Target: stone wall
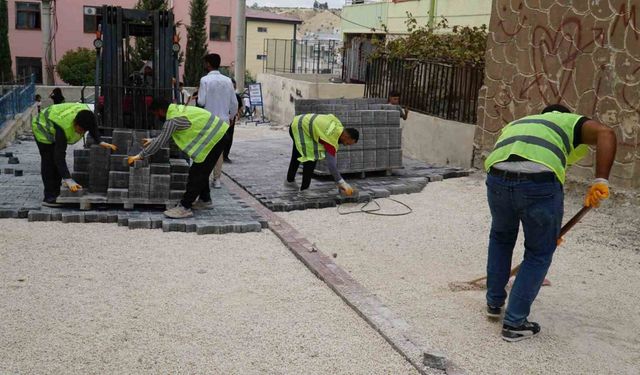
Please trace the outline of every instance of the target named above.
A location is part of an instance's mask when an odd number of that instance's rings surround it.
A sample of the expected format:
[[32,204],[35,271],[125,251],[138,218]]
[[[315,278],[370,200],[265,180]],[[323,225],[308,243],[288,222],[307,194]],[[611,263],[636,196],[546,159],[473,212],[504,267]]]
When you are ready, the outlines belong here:
[[[552,103],[562,103],[576,112],[595,119],[615,129],[619,141],[618,151],[612,174],[612,182],[620,187],[640,188],[640,72],[640,3],[636,0],[494,0],[493,5],[486,58],[485,86],[481,90],[475,141],[478,154],[476,159],[478,166],[492,149],[502,127],[509,122],[523,116],[540,112],[545,105]],[[594,156],[593,149],[591,155],[569,171],[569,178],[576,181],[593,178]]]

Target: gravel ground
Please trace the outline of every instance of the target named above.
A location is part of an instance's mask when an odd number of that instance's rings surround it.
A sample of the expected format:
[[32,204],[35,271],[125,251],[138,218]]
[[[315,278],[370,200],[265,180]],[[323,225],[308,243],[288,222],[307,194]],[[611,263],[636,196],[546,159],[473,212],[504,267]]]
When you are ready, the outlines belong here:
[[155,373],[262,374],[416,374],[415,370],[388,345],[384,340],[302,265],[270,232],[207,236],[129,229],[99,224],[30,223],[25,220],[3,220],[0,246],[0,373]]
[[[543,330],[539,337],[517,343],[506,343],[499,338],[501,324],[485,319],[484,291],[451,292],[448,283],[468,280],[484,275],[490,220],[483,175],[430,183],[422,193],[397,197],[415,210],[412,215],[397,217],[379,217],[362,214],[339,216],[335,208],[291,212],[280,214],[328,254],[336,253],[336,262],[403,317],[422,335],[470,374],[640,374],[640,282],[638,275],[640,261],[639,208],[630,206],[606,207],[590,213],[565,237],[566,243],[557,251],[549,276],[553,286],[544,287],[533,306],[531,320],[539,322]],[[565,221],[579,209],[580,202],[577,196],[567,197]],[[403,208],[383,200],[382,208],[390,212],[400,212]],[[523,249],[521,234],[518,248]],[[513,259],[521,259],[522,250]]]

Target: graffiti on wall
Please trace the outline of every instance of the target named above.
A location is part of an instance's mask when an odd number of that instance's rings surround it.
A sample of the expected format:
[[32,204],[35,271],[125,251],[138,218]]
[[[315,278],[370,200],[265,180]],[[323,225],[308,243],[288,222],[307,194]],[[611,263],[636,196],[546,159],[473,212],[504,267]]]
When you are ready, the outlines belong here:
[[[547,104],[560,103],[576,112],[597,120],[616,130],[620,144],[613,172],[613,182],[629,187],[640,187],[640,0],[494,0],[486,58],[485,84],[481,90],[478,111],[478,129],[476,135],[476,144],[481,157],[491,151],[502,127],[517,118],[540,112]],[[575,178],[592,177],[593,153],[570,172]]]

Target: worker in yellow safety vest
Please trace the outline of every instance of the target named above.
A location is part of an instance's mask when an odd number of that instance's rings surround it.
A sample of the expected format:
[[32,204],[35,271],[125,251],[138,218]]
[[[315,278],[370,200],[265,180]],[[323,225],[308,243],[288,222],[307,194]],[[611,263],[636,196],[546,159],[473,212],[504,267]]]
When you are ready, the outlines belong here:
[[337,169],[336,155],[340,145],[351,145],[357,143],[359,136],[358,130],[354,128],[345,128],[336,116],[329,114],[306,114],[294,117],[289,130],[290,135],[293,141],[292,154],[286,180],[285,187],[292,189],[298,189],[295,178],[299,165],[303,163],[303,176],[300,191],[303,196],[307,195],[314,169],[318,160],[322,160],[326,158],[327,166],[341,192],[348,196],[353,195],[353,189],[342,177]]
[[563,213],[563,187],[567,167],[588,154],[587,145],[595,145],[596,157],[595,179],[588,190],[584,203],[587,207],[597,207],[602,199],[607,199],[609,195],[609,176],[616,152],[616,137],[613,130],[598,122],[577,114],[573,114],[564,106],[556,104],[548,106],[540,115],[528,116],[510,123],[504,127],[492,153],[486,159],[488,201],[492,217],[488,251],[487,276],[487,316],[500,319],[507,294],[505,289],[509,279],[513,252],[521,222],[524,233],[524,257],[509,296],[508,304],[503,318],[502,337],[505,341],[513,342],[533,337],[540,332],[539,324],[527,321],[531,306],[538,293],[549,268],[558,242]]
[[134,164],[136,160],[141,160],[149,157],[158,151],[172,138],[176,145],[193,160],[189,172],[186,190],[180,203],[175,207],[163,212],[167,217],[178,218],[193,217],[192,209],[204,209],[212,207],[209,183],[209,177],[213,170],[218,159],[229,141],[227,131],[230,125],[206,110],[197,107],[172,104],[164,98],[155,98],[150,107],[151,112],[159,119],[165,121],[161,132],[155,139],[143,139],[144,149],[137,155],[128,157],[128,164]]
[[41,172],[44,188],[44,199],[42,205],[50,207],[57,207],[61,205],[55,201],[60,194],[61,180],[73,193],[83,188],[73,180],[66,163],[66,150],[68,144],[74,144],[81,140],[87,131],[99,146],[116,151],[116,146],[100,141],[95,116],[87,104],[77,103],[64,103],[52,105],[43,110],[32,120],[32,129],[41,158]]

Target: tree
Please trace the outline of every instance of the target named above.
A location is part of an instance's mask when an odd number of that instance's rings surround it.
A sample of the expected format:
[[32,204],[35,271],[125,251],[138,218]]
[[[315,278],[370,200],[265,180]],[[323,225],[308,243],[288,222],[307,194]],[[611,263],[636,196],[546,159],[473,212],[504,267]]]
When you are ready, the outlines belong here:
[[201,77],[204,76],[203,58],[207,51],[206,17],[208,9],[207,0],[190,0],[190,7],[189,11],[190,17],[190,26],[187,26],[187,41],[184,80],[186,86],[197,86]]
[[443,61],[463,65],[467,64],[474,65],[483,65],[488,34],[486,24],[479,27],[459,26],[449,27],[447,20],[443,18],[439,23],[433,26],[426,25],[422,26],[418,25],[415,17],[408,12],[406,24],[409,34],[392,40],[374,39],[376,49],[371,58],[384,56],[394,59],[402,59],[413,58],[421,60],[428,60]]
[[11,81],[13,76],[11,67],[12,63],[10,48],[8,37],[8,15],[7,0],[0,0],[0,80],[5,81]]
[[[136,38],[135,42],[135,46],[131,51],[130,59],[135,67],[142,68],[144,61],[153,60],[153,42],[151,37],[142,37],[140,38]],[[138,0],[135,6],[135,9],[151,11],[156,10],[167,10],[167,4],[166,0]]]
[[70,50],[66,52],[58,63],[56,68],[59,76],[65,82],[70,85],[79,86],[92,85],[95,81],[95,74],[96,54],[94,50],[81,47],[75,50]]

